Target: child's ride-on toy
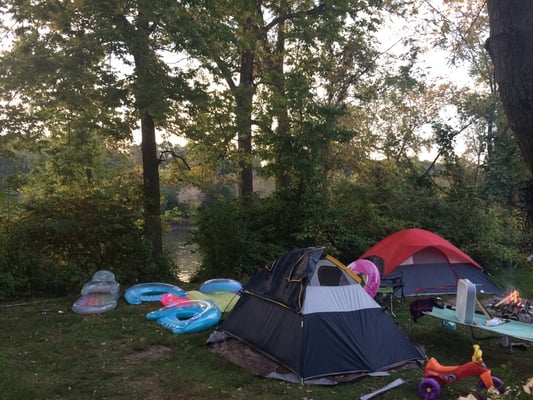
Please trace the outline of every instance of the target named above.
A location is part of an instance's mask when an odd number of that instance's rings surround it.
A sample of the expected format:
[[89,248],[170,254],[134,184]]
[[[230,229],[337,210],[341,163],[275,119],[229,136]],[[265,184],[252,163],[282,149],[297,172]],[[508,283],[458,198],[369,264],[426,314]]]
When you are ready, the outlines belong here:
[[477,386],[477,395],[481,400],[485,400],[489,390],[498,392],[501,394],[505,392],[505,388],[501,379],[491,375],[491,371],[486,367],[481,358],[481,352],[478,345],[474,345],[475,350],[472,359],[477,361],[473,361],[457,366],[442,366],[433,356],[427,363],[423,374],[424,378],[420,382],[417,389],[424,400],[435,400],[439,398],[443,386],[464,378],[474,376],[479,376],[480,380]]

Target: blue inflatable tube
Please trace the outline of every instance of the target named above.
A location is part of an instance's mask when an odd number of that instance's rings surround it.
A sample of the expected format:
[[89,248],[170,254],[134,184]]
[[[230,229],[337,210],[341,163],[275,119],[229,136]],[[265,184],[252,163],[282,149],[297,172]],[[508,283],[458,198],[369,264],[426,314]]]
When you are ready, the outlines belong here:
[[199,291],[203,293],[223,292],[238,293],[242,290],[242,286],[240,282],[232,279],[222,278],[217,278],[215,279],[207,280],[200,286]]
[[179,334],[199,332],[214,326],[220,321],[222,314],[219,308],[213,303],[209,301],[199,300],[182,301],[178,304],[165,307],[151,312],[147,314],[146,318],[152,320],[157,320],[157,323],[175,334]]
[[125,292],[124,297],[129,304],[140,304],[144,302],[149,302],[160,301],[163,294],[170,293],[178,297],[185,297],[187,292],[175,285],[164,283],[155,282],[153,283],[144,283],[135,285],[131,287]]

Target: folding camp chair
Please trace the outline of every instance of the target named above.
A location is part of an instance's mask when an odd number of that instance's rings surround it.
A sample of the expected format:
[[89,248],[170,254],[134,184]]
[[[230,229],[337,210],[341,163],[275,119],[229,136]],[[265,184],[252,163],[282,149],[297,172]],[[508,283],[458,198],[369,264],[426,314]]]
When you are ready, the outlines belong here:
[[396,296],[397,292],[401,291],[400,297],[403,299],[404,296],[403,291],[404,284],[403,281],[403,276],[401,273],[396,275],[388,275],[387,278],[382,278],[380,283],[380,287],[378,290],[378,296],[382,303],[388,299],[390,303],[388,308],[392,316],[396,316],[393,309],[393,301]]

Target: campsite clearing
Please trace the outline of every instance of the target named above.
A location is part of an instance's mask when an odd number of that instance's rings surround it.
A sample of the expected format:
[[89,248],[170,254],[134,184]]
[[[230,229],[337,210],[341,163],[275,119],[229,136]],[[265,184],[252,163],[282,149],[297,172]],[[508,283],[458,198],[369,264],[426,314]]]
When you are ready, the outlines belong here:
[[[185,335],[174,335],[152,321],[145,320],[145,315],[155,307],[149,304],[129,305],[121,298],[115,310],[105,314],[83,316],[72,313],[69,309],[75,297],[43,300],[13,301],[8,304],[0,304],[0,391],[4,400],[33,399],[178,399],[249,399],[270,400],[279,399],[322,400],[358,399],[361,395],[375,391],[398,378],[404,379],[406,383],[379,396],[379,400],[417,399],[417,385],[423,369],[399,370],[386,377],[366,377],[358,382],[333,386],[301,385],[257,377],[208,350],[205,344],[211,331]],[[394,308],[399,326],[415,343],[424,345],[427,355],[436,357],[444,364],[460,364],[470,359],[472,343],[469,332],[460,327],[453,331],[441,327],[440,322],[433,318],[424,318],[411,328],[408,300]],[[500,339],[487,339],[481,343],[486,364],[510,386],[519,389],[530,378],[533,361],[533,348],[511,351],[502,347]],[[473,390],[477,381],[473,379],[466,379],[446,388],[444,399],[454,399]]]

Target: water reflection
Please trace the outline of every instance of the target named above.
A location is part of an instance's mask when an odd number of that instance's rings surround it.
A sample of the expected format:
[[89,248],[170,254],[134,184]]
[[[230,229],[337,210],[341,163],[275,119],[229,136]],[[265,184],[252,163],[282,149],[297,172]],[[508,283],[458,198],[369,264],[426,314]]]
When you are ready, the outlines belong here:
[[193,275],[197,270],[200,267],[201,261],[200,257],[196,250],[196,246],[188,242],[191,238],[192,234],[190,229],[181,227],[179,228],[175,228],[170,231],[165,233],[163,237],[163,243],[165,250],[171,257],[178,267],[178,277],[180,281],[188,283]]

